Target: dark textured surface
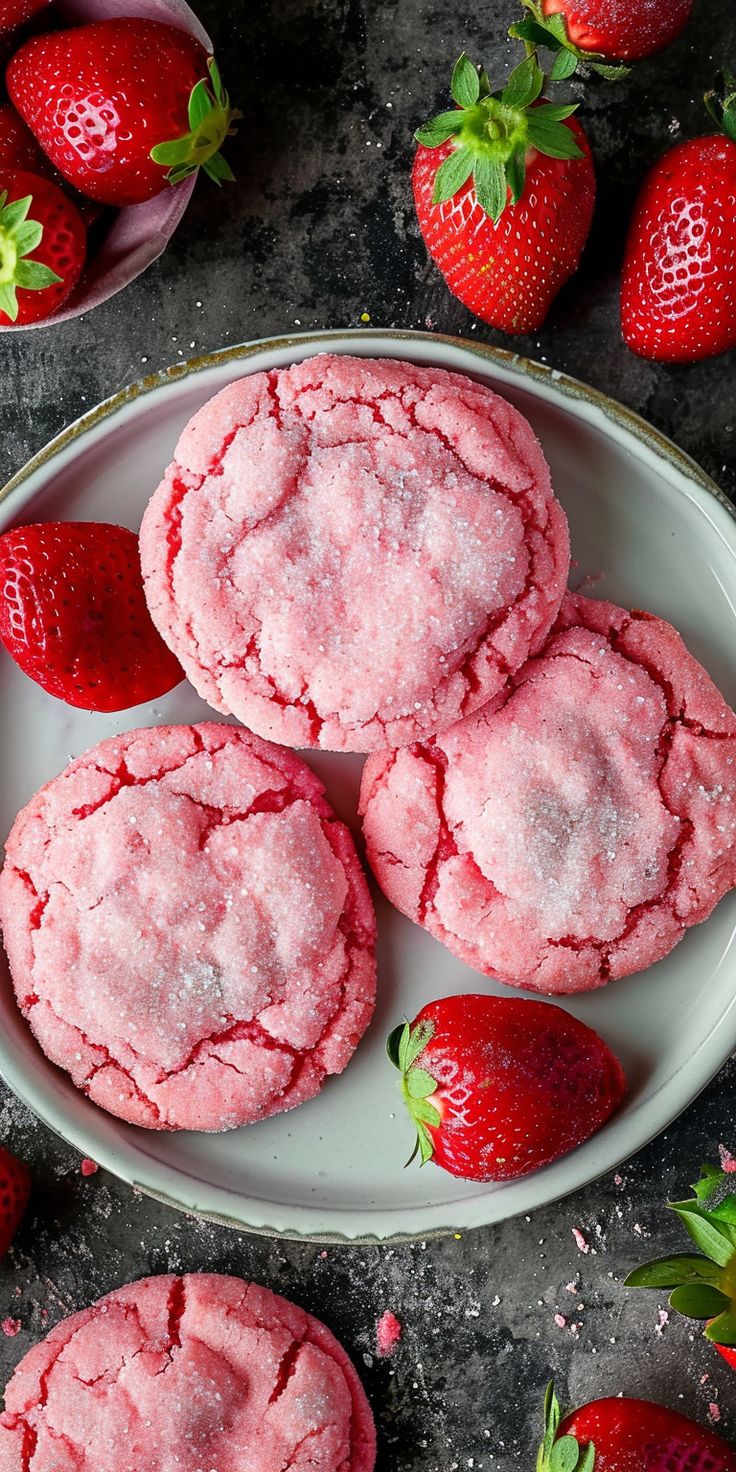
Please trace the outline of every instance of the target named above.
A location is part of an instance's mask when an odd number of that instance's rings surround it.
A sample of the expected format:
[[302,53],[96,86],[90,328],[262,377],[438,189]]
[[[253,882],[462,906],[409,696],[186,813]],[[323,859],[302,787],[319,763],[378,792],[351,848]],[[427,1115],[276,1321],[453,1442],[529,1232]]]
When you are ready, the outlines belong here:
[[[128,1278],[158,1270],[216,1268],[252,1275],[323,1316],[356,1356],[380,1424],[380,1472],[451,1472],[455,1468],[532,1468],[538,1401],[552,1371],[567,1402],[618,1391],[651,1394],[706,1420],[717,1401],[724,1431],[736,1441],[736,1384],[732,1374],[684,1321],[659,1324],[657,1296],[625,1294],[617,1281],[634,1261],[682,1245],[676,1224],[659,1207],[668,1194],[683,1194],[701,1158],[714,1154],[718,1141],[733,1145],[735,1068],[730,1066],[670,1132],[620,1173],[531,1218],[451,1240],[399,1249],[323,1249],[251,1239],[187,1219],[135,1195],[108,1176],[81,1177],[78,1158],[9,1098],[2,1109],[0,1136],[30,1160],[36,1181],[32,1206],[10,1258],[0,1267],[0,1313],[21,1320],[21,1333],[0,1340],[3,1378],[46,1325]],[[220,196],[204,183],[164,259],[128,290],[87,318],[54,331],[0,337],[0,480],[78,413],[140,374],[222,344],[291,330],[359,325],[365,311],[374,326],[427,327],[506,344],[449,297],[417,237],[408,182],[412,128],[440,103],[451,62],[464,46],[500,79],[511,51],[502,38],[514,4],[486,0],[475,18],[443,0],[234,0],[201,2],[200,13],[217,41],[223,67],[246,116],[231,154],[241,184]],[[627,212],[645,166],[670,143],[704,128],[700,94],[711,78],[715,54],[736,53],[736,20],[732,0],[696,0],[694,19],[681,41],[616,87],[594,84],[588,90],[584,119],[598,164],[600,195],[594,231],[579,274],[563,293],[542,333],[516,342],[520,350],[593,383],[646,415],[736,495],[736,380],[732,356],[678,369],[637,361],[621,344],[617,324],[617,272]],[[388,1306],[405,1324],[402,1344],[391,1362],[373,1359],[375,1319]],[[571,1226],[583,1230],[592,1251],[579,1253]]]

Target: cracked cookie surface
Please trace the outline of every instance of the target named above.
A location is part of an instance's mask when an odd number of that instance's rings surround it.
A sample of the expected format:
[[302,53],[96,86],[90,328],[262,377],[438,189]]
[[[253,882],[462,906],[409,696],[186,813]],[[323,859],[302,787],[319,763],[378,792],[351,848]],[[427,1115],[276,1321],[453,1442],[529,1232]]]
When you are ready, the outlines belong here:
[[0,880],[0,920],[18,1002],[44,1051],[93,1101],[125,1120],[151,1128],[225,1130],[298,1105],[318,1092],[326,1076],[343,1071],[371,1017],[375,993],[375,920],[368,888],[348,829],[334,817],[319,780],[299,757],[231,725],[206,724],[137,730],[105,741],[75,761],[33,798],[14,823]]
[[326,1326],[292,1303],[255,1284],[216,1274],[150,1277],[125,1286],[59,1324],[21,1360],[8,1386],[0,1426],[0,1472],[164,1472],[308,1472],[372,1472],[375,1462],[375,1428],[365,1393],[348,1355]]
[[179,440],[175,458],[142,519],[141,550],[146,592],[154,621],[198,691],[215,709],[235,715],[251,729],[287,745],[368,751],[422,739],[483,705],[543,641],[560,607],[569,568],[569,539],[565,515],[551,490],[548,468],[530,425],[508,402],[462,375],[403,362],[320,355],[285,370],[254,374],[229,385],[194,416]]
[[568,593],[548,643],[485,708],[430,743],[370,757],[364,770],[361,801],[369,863],[388,898],[474,968],[502,981],[548,994],[588,990],[649,966],[667,954],[690,926],[704,920],[736,881],[736,717],[671,625],[649,614]]

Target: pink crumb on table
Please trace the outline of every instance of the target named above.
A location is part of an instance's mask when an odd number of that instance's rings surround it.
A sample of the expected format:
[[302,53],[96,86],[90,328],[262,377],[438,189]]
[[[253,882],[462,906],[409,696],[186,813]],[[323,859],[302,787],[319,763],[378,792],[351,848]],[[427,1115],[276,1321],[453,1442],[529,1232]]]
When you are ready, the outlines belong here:
[[663,1336],[665,1328],[669,1322],[669,1313],[665,1310],[660,1308],[658,1311],[658,1322],[655,1328],[655,1334],[659,1337]]
[[400,1322],[391,1310],[386,1310],[378,1320],[376,1326],[376,1343],[379,1356],[386,1357],[392,1354],[402,1335],[402,1326]]
[[580,1252],[586,1254],[590,1252],[590,1246],[580,1229],[574,1226],[571,1230],[576,1244]]
[[81,1162],[80,1167],[81,1174],[85,1177],[91,1176],[97,1173],[99,1169],[99,1165],[96,1162],[89,1158],[85,1157]]
[[722,1144],[718,1145],[721,1168],[727,1174],[736,1172],[736,1157]]
[[7,1337],[11,1338],[16,1336],[20,1331],[22,1326],[20,1320],[12,1317],[6,1317],[0,1325],[3,1334]]
[[554,1316],[554,1321],[557,1327],[561,1329],[566,1327],[567,1321],[564,1315],[558,1312]]
[[721,1419],[721,1413],[718,1404],[713,1400],[709,1405],[709,1416],[714,1422],[718,1423]]

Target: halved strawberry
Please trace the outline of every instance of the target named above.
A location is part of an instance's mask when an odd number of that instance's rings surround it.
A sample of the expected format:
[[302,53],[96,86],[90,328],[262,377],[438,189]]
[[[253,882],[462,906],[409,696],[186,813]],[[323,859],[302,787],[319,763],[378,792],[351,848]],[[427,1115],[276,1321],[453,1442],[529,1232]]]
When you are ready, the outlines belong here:
[[120,710],[158,697],[182,681],[183,671],[154,628],[144,596],[137,535],[123,527],[96,523],[48,523],[17,528],[0,536],[0,639],[19,667],[45,690],[73,706],[100,711]]
[[24,325],[45,319],[57,310],[68,297],[79,279],[86,257],[86,229],[77,209],[61,190],[49,180],[28,171],[0,172],[0,322]]
[[622,1100],[626,1086],[622,1067],[600,1036],[562,1009],[550,1003],[469,993],[425,1005],[412,1024],[405,1023],[392,1031],[387,1044],[388,1056],[402,1074],[402,1093],[416,1130],[415,1156],[419,1152],[423,1164],[430,1159],[452,1174],[467,1179],[504,1181],[524,1175],[567,1153],[596,1132]]

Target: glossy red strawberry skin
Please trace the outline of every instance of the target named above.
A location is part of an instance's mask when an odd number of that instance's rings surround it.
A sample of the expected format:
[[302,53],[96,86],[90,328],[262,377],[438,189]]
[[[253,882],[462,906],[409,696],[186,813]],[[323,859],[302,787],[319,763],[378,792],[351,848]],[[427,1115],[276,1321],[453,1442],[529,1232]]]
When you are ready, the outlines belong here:
[[512,334],[525,334],[541,326],[557,293],[577,268],[591,225],[595,199],[595,176],[589,145],[576,118],[566,122],[583,152],[583,158],[561,160],[547,157],[533,150],[527,158],[526,187],[516,206],[509,202],[496,225],[478,204],[471,179],[450,201],[433,206],[432,195],[437,170],[453,150],[452,140],[432,149],[418,145],[415,155],[412,181],[417,218],[428,250],[441,271],[452,293],[476,316],[496,328]]
[[161,639],[150,618],[144,596],[137,536],[125,528],[100,523],[46,523],[15,529],[0,536],[0,639],[21,669],[48,692],[67,703],[87,710],[108,711],[124,709],[161,696],[184,678],[180,666]]
[[693,0],[542,0],[541,9],[545,18],[559,13],[565,17],[567,34],[570,41],[581,50],[598,54],[610,61],[626,61],[639,59],[659,51],[671,43],[682,31],[692,10]]
[[0,187],[4,172],[20,170],[43,174],[48,167],[48,162],[30,130],[10,103],[0,103],[0,172]]
[[561,1425],[559,1435],[573,1435],[582,1446],[593,1440],[595,1448],[595,1472],[736,1472],[736,1455],[715,1433],[703,1429],[683,1415],[651,1402],[635,1399],[613,1397],[592,1402],[569,1416]]
[[[45,320],[61,307],[75,287],[84,267],[86,255],[86,228],[78,210],[57,185],[39,175],[24,171],[0,175],[0,190],[7,191],[8,203],[31,195],[28,217],[43,226],[42,242],[33,250],[33,259],[49,267],[62,279],[40,291],[18,288],[18,315],[14,325],[21,326]],[[7,325],[10,319],[0,309],[0,323]]]
[[43,9],[49,4],[51,0],[0,0],[0,32],[14,30],[27,23],[32,17]]
[[150,159],[151,148],[188,133],[188,100],[194,85],[208,74],[206,52],[194,37],[169,25],[142,19],[127,18],[97,22],[32,38],[12,58],[5,75],[10,98],[60,173],[79,190],[98,202],[121,206],[142,202],[167,189],[166,168]]
[[28,1204],[31,1186],[31,1179],[28,1167],[14,1156],[4,1147],[0,1145],[0,1257],[4,1256],[10,1245]]
[[433,1161],[453,1175],[479,1181],[504,1181],[523,1176],[565,1154],[595,1133],[620,1103],[627,1087],[621,1065],[600,1037],[558,1006],[536,1001],[468,993],[428,1004],[413,1023],[430,1022],[435,1031],[416,1061],[440,1085],[429,1101],[440,1113],[441,1124],[428,1127],[434,1148]]
[[736,346],[736,143],[722,135],[685,141],[668,152],[648,173],[634,207],[624,255],[621,295],[621,325],[626,343],[637,355],[654,360],[686,362],[717,354]]
[[714,1347],[720,1354],[731,1369],[736,1369],[736,1346],[723,1345],[715,1343]]

